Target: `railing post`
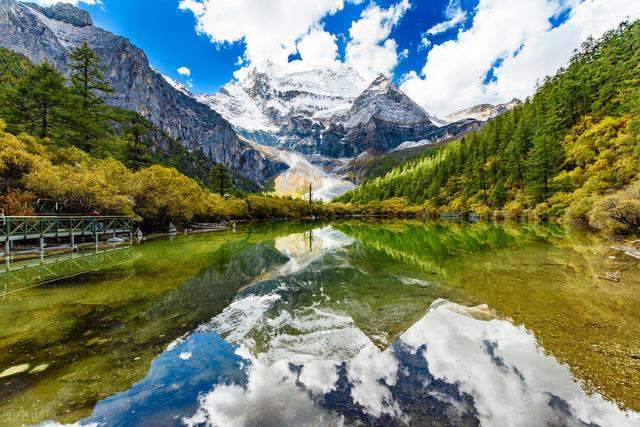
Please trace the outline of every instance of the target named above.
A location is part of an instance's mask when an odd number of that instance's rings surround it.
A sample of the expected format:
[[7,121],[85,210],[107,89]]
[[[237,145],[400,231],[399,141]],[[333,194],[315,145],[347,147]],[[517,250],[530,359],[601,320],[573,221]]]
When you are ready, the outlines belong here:
[[8,258],[10,253],[10,244],[11,224],[11,218],[6,218],[5,221],[5,258]]
[[10,269],[11,257],[11,241],[10,237],[12,232],[12,222],[10,218],[6,220],[5,227],[5,260],[6,270],[8,273]]
[[95,244],[95,248],[96,254],[98,251],[99,240],[98,235],[98,222],[95,217],[92,220],[92,226],[94,230]]

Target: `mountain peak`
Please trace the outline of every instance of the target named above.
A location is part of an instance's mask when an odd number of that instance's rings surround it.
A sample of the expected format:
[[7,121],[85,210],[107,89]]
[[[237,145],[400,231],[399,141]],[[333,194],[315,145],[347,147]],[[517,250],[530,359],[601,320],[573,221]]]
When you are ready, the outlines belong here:
[[366,91],[372,91],[370,90],[379,91],[386,91],[390,89],[398,90],[388,77],[381,73],[371,82]]
[[145,53],[126,39],[93,25],[88,13],[67,4],[58,4],[50,7],[21,3],[14,0],[0,0],[0,45],[26,56],[35,63],[49,62],[64,74],[68,72],[71,51],[86,42],[88,46],[98,52],[101,65],[110,71],[104,76],[114,92],[105,95],[105,102],[111,106],[136,111],[191,151],[199,150],[213,162],[222,163],[247,179],[261,185],[266,178],[275,175],[284,165],[266,156],[251,144],[239,137],[231,125],[217,113],[189,96],[184,88],[170,83],[150,67]]
[[34,3],[24,3],[29,7],[36,10],[51,19],[67,23],[77,27],[93,26],[93,22],[88,12],[78,8],[68,3],[61,2],[49,7],[44,7]]
[[372,85],[376,85],[386,83],[390,83],[390,81],[388,77],[382,73],[380,73],[374,80],[371,84]]
[[355,100],[351,109],[347,116],[349,117],[345,125],[348,129],[368,122],[373,118],[377,118],[385,121],[406,124],[432,124],[429,116],[423,108],[418,105],[391,82],[387,76],[380,74],[359,97]]

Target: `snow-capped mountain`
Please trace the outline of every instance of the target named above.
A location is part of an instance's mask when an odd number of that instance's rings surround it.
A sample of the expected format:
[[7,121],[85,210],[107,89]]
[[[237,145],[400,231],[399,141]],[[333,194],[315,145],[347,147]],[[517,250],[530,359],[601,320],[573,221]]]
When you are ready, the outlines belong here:
[[152,67],[151,66],[152,69],[160,74],[166,82],[170,84],[173,88],[183,93],[188,96],[193,96],[190,92],[188,87],[184,84],[175,80],[168,76],[160,73]]
[[198,100],[210,106],[233,124],[239,131],[247,137],[269,145],[293,146],[308,143],[314,139],[318,133],[332,122],[340,120],[349,109],[357,96],[363,91],[367,84],[353,68],[341,63],[337,63],[321,68],[310,68],[294,61],[284,68],[268,62],[250,70],[244,78],[224,85],[216,94],[196,96]]
[[466,119],[473,119],[485,122],[502,114],[514,108],[522,103],[519,99],[514,98],[510,102],[496,105],[488,104],[480,104],[473,107],[450,114],[443,118],[442,120],[447,123],[451,123]]
[[230,122],[241,135],[260,144],[267,145],[263,149],[268,155],[289,165],[289,169],[277,176],[275,190],[282,195],[303,195],[311,182],[321,198],[329,199],[342,193],[352,185],[328,171],[348,171],[351,160],[365,153],[371,156],[440,143],[457,138],[470,131],[479,129],[486,120],[512,108],[512,103],[496,106],[479,106],[442,120],[430,114],[405,94],[384,75],[380,75],[372,82],[367,82],[353,69],[342,63],[320,68],[311,68],[295,61],[286,67],[281,67],[269,62],[252,68],[241,78],[225,85],[216,94],[195,96],[199,101],[209,106]]
[[269,63],[254,67],[243,78],[230,82],[214,94],[197,96],[198,100],[208,105],[233,124],[237,131],[247,138],[263,144],[290,149],[303,153],[335,158],[354,157],[365,151],[386,152],[407,141],[438,140],[450,133],[437,120],[403,93],[386,76],[380,76],[368,84],[354,69],[343,63],[338,63],[320,68],[311,68],[295,61],[284,67]]

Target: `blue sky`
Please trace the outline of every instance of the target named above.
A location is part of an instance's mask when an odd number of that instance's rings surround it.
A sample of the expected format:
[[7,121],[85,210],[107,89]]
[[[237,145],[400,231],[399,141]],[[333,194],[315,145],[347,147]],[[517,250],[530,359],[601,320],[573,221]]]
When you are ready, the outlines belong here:
[[[428,111],[440,116],[484,102],[498,103],[529,96],[535,91],[536,83],[566,65],[573,52],[589,36],[598,37],[624,20],[640,18],[640,1],[617,0],[95,0],[65,0],[89,11],[97,25],[128,38],[147,53],[151,64],[164,74],[189,85],[194,93],[213,92],[235,76],[240,78],[251,66],[260,67],[267,59],[285,68],[293,61],[306,67],[331,65],[339,60],[354,68],[366,79],[373,79],[379,73],[387,74],[411,97]],[[180,75],[179,67],[188,67],[190,76]],[[36,0],[43,4],[58,0]]]
[[[144,50],[148,56],[151,64],[165,74],[176,80],[185,82],[186,78],[177,72],[178,67],[187,66],[191,72],[190,80],[196,93],[213,92],[233,78],[233,72],[238,69],[236,62],[238,57],[243,55],[245,43],[239,42],[216,45],[205,35],[197,34],[195,30],[196,19],[190,11],[179,10],[177,0],[102,0],[102,4],[90,5],[80,2],[79,7],[89,11],[96,25],[128,38],[136,45]],[[424,64],[425,49],[419,49],[423,32],[445,19],[444,13],[449,0],[416,1],[390,34],[397,42],[400,50],[408,49],[408,55],[401,59],[393,75],[396,82],[407,72],[412,70],[419,71]],[[328,32],[339,36],[338,41],[340,58],[344,59],[345,48],[350,24],[358,18],[369,3],[357,4],[347,3],[342,11],[322,18],[322,23]],[[453,29],[433,39],[438,42],[454,37],[457,30]],[[394,5],[394,0],[382,0],[376,2],[382,9]],[[464,1],[466,8],[473,9],[477,0]]]
[[177,71],[180,66],[187,66],[191,71],[194,92],[212,92],[232,78],[232,74],[237,68],[235,64],[236,58],[242,54],[244,48],[241,43],[218,48],[204,35],[198,35],[195,30],[195,18],[191,13],[179,10],[177,0],[103,0],[102,5],[89,6],[81,2],[80,7],[89,11],[96,25],[128,38],[136,45],[145,51],[151,64],[163,73],[177,80],[185,80]]

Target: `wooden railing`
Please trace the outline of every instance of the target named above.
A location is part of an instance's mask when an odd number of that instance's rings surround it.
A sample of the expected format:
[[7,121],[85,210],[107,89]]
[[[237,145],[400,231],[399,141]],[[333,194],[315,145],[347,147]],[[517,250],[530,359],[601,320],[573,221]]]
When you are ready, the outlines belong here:
[[0,216],[0,240],[20,240],[44,237],[57,237],[100,234],[115,232],[127,232],[132,230],[133,224],[133,218],[121,216],[7,216],[3,218]]
[[0,241],[5,242],[4,255],[9,254],[12,242],[34,239],[39,239],[42,252],[46,238],[70,237],[72,248],[74,244],[74,238],[78,236],[94,236],[97,244],[99,235],[122,233],[129,233],[131,238],[134,225],[134,218],[123,216],[6,216],[0,218]]

